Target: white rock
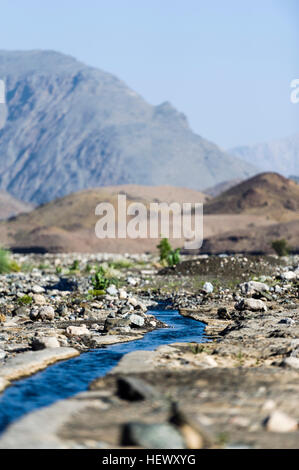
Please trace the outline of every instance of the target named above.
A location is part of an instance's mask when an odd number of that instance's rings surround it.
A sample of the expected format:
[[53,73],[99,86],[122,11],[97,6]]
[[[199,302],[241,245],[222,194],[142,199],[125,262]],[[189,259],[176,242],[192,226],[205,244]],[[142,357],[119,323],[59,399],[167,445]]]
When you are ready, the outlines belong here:
[[138,326],[138,327],[142,327],[144,324],[144,318],[140,316],[135,314],[131,314],[130,316],[130,320],[131,324]]
[[262,300],[249,298],[247,299],[243,299],[234,306],[238,310],[245,310],[258,311],[262,311],[266,312],[267,308],[265,304]]
[[209,355],[206,355],[202,360],[202,362],[205,366],[210,367],[217,367],[218,365],[215,359]]
[[128,277],[127,280],[128,284],[130,284],[132,286],[136,286],[138,282],[137,279],[136,279],[132,277]]
[[211,285],[213,284],[209,282],[205,282],[205,284],[203,286],[203,290],[207,293],[212,293],[214,289],[213,285]]
[[269,417],[266,423],[267,430],[271,432],[289,432],[296,431],[298,428],[298,424],[296,420],[290,417],[284,413],[279,411],[274,411]]
[[246,294],[249,295],[255,293],[260,293],[265,291],[269,291],[269,286],[266,284],[262,282],[252,281],[248,281],[250,282],[246,282],[240,285],[242,294]]
[[297,276],[296,272],[292,271],[288,271],[286,272],[285,272],[281,274],[281,278],[288,281],[290,280],[294,280],[298,277]]
[[32,290],[33,293],[38,294],[45,292],[45,289],[42,287],[38,285],[34,285],[31,290]]
[[120,300],[124,300],[127,299],[128,295],[126,291],[122,289],[120,290],[119,291],[119,296]]
[[136,306],[138,305],[138,302],[136,298],[134,297],[129,297],[127,301],[127,304],[129,304],[135,307]]
[[60,344],[57,338],[53,336],[49,337],[34,337],[32,340],[32,349],[35,350],[40,350],[48,348],[59,348]]
[[287,367],[295,369],[299,369],[299,358],[290,356],[284,359],[281,364],[283,367]]
[[35,304],[40,305],[44,305],[46,302],[46,298],[41,294],[33,294],[32,297]]
[[3,360],[6,356],[6,352],[4,350],[0,349],[0,360]]
[[72,326],[67,327],[66,330],[66,334],[69,336],[78,336],[89,335],[91,334],[89,330],[87,329],[86,325],[81,325],[80,327]]
[[118,291],[116,287],[114,286],[116,285],[113,285],[109,286],[106,290],[106,291],[109,295],[113,295],[114,296],[118,294]]
[[54,320],[55,314],[54,308],[51,306],[45,306],[40,309],[38,314],[38,318],[40,318],[43,320],[47,320],[51,321]]

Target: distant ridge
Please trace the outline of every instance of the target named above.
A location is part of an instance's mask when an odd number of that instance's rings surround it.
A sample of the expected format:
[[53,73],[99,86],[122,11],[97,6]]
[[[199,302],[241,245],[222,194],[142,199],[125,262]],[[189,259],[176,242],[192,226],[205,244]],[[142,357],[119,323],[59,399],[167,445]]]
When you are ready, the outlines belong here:
[[228,152],[256,166],[261,171],[275,171],[287,177],[292,174],[295,175],[299,175],[299,133],[283,139],[274,140],[275,141],[248,146],[242,146],[230,149]]

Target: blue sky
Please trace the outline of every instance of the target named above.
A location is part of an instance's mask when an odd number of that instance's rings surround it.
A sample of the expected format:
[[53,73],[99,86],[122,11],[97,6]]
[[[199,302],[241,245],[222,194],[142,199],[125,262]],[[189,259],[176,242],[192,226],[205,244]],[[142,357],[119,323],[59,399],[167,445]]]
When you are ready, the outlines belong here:
[[1,49],[51,49],[70,54],[84,62],[115,74],[152,104],[158,104],[166,100],[186,114],[194,131],[226,148],[237,145],[270,140],[298,132],[299,106],[290,102],[290,81],[299,77],[299,0],[80,0],[0,0],[1,25],[0,44]]

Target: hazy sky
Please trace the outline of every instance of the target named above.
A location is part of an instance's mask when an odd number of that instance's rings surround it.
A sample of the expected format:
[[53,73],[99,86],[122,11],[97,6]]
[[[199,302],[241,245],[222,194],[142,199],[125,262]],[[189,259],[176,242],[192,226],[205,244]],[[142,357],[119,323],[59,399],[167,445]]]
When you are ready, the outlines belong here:
[[158,104],[166,100],[186,114],[194,131],[224,147],[257,142],[286,136],[299,131],[299,105],[290,103],[290,81],[299,77],[299,0],[83,0],[0,0],[0,49],[51,49],[70,54],[82,61],[117,75],[152,104]]

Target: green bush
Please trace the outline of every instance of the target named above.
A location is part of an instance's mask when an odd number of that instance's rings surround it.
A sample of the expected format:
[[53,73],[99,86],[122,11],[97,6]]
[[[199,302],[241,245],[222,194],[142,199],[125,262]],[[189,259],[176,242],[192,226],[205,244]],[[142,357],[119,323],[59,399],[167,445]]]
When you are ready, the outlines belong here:
[[79,271],[80,267],[80,264],[78,260],[74,260],[71,266],[70,267],[70,271]]
[[104,291],[108,288],[111,283],[111,280],[106,277],[106,275],[105,271],[102,266],[100,266],[94,276],[93,276],[91,281],[95,291]]
[[290,251],[290,247],[288,245],[287,241],[284,239],[279,239],[281,240],[276,240],[272,242],[272,247],[278,256],[283,257],[281,256],[286,256],[288,255]]
[[29,305],[31,304],[33,300],[31,296],[27,295],[24,295],[18,299],[18,303],[21,305]]
[[177,265],[180,261],[180,248],[178,248],[174,250],[171,246],[168,239],[167,238],[163,238],[157,246],[159,250],[160,254],[160,262],[165,265],[172,266]]
[[56,266],[55,270],[57,275],[60,275],[62,273],[62,269],[61,265],[57,265],[59,266]]
[[12,272],[16,272],[20,271],[20,266],[13,260],[11,260],[11,255],[9,251],[4,249],[0,249],[0,274],[3,274]]

